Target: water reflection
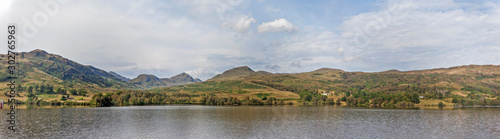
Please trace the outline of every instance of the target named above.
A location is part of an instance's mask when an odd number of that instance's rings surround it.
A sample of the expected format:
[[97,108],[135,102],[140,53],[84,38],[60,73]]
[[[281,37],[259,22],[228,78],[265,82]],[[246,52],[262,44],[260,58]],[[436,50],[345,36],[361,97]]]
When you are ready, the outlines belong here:
[[[208,137],[215,138],[439,138],[443,137],[450,138],[497,138],[500,134],[500,108],[466,108],[438,110],[406,109],[387,109],[383,108],[371,109],[351,107],[328,106],[308,107],[264,107],[240,106],[236,107],[228,106],[132,106],[134,107],[66,108],[30,108],[18,110],[19,131],[15,136],[7,131],[6,117],[2,115],[1,125],[6,127],[0,129],[2,138],[113,138],[204,138]],[[1,109],[2,113],[7,111]]]

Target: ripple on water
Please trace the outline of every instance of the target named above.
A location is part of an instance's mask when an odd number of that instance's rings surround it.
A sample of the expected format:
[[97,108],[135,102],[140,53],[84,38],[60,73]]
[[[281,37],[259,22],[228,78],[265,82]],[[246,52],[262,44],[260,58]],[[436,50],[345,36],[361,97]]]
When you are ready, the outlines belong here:
[[[130,107],[73,108],[39,109],[28,109],[18,110],[19,133],[15,137],[4,128],[0,128],[2,138],[112,138],[244,138],[498,138],[500,134],[500,108],[470,108],[454,110],[422,110],[366,109],[343,107],[253,107],[249,106],[231,107],[205,106],[134,106]],[[4,116],[1,125],[7,124]]]

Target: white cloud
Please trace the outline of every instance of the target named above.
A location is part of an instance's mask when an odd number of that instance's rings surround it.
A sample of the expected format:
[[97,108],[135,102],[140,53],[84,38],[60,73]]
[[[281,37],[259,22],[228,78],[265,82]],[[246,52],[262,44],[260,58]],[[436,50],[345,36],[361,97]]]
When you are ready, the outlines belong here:
[[[21,44],[17,51],[30,51],[36,49],[43,49],[50,53],[54,53],[83,64],[97,67],[107,71],[113,71],[124,74],[124,76],[133,78],[142,73],[154,74],[160,77],[169,77],[190,69],[220,65],[217,61],[210,61],[206,58],[215,55],[232,55],[240,53],[236,43],[219,30],[220,23],[214,11],[209,15],[219,22],[199,22],[206,19],[196,13],[179,16],[175,13],[162,11],[165,5],[173,5],[177,3],[162,4],[162,2],[153,3],[146,1],[140,6],[134,6],[136,2],[120,5],[122,7],[113,7],[117,3],[73,1],[65,5],[61,5],[59,11],[55,16],[50,18],[46,26],[38,27],[38,34],[32,38],[25,44]],[[20,1],[13,3],[9,10],[9,22],[18,23],[20,27],[25,23],[19,20],[23,17],[31,18],[38,11],[44,12],[42,8],[38,7],[37,2]],[[18,7],[30,5],[29,11]],[[148,14],[151,10],[155,10],[158,14]],[[4,25],[4,19],[0,23]],[[0,42],[5,41],[1,38]],[[128,7],[122,5],[131,5]]]
[[223,23],[223,26],[229,28],[230,28],[235,31],[242,33],[247,31],[250,27],[251,23],[255,23],[257,21],[253,18],[248,16],[241,16],[240,18],[235,21],[232,21],[228,23]]
[[[376,71],[391,69],[407,70],[453,66],[468,64],[500,64],[500,57],[496,56],[500,51],[500,4],[489,2],[469,2],[461,3],[453,1],[389,1],[377,10],[346,17],[342,19],[333,19],[316,12],[299,11],[293,16],[287,16],[293,9],[285,4],[277,8],[278,12],[271,8],[266,9],[266,3],[261,4],[262,8],[256,8],[247,1],[221,0],[196,2],[174,1],[115,2],[103,1],[71,1],[67,4],[60,5],[59,13],[49,19],[46,25],[38,28],[38,35],[28,39],[29,43],[20,45],[19,51],[29,51],[35,49],[43,49],[63,56],[83,64],[89,64],[108,71],[112,70],[131,78],[143,73],[155,74],[160,77],[169,77],[185,71],[198,78],[205,79],[236,65],[246,65],[257,70],[272,70],[276,72],[302,72],[324,67],[338,68],[347,70]],[[11,5],[2,16],[1,24],[12,22],[23,25],[21,18],[25,17],[31,20],[35,13],[44,11],[37,2],[25,1],[12,1]],[[353,46],[355,39],[366,40],[366,45]],[[259,24],[255,23],[265,19],[277,19]],[[339,22],[339,27],[322,21]],[[316,15],[303,20],[304,15]],[[267,33],[269,32],[295,32],[293,33]],[[6,43],[4,39],[0,39],[0,43]],[[299,33],[297,25],[302,26]]]
[[287,20],[283,18],[279,18],[281,19],[276,19],[275,21],[269,22],[265,22],[258,26],[258,32],[262,33],[269,32],[280,32],[284,31],[289,32],[294,32],[298,30],[296,26],[295,26]]
[[184,71],[190,75],[194,78],[199,78],[203,80],[206,80],[211,78],[218,74],[222,73],[214,70],[213,70],[205,68],[197,68],[195,69],[186,71]]
[[[348,18],[341,26],[342,36],[349,45],[341,51],[344,53],[360,54],[369,60],[371,64],[375,64],[379,69],[385,65],[391,65],[402,70],[432,68],[462,65],[469,64],[489,64],[493,63],[500,64],[498,60],[492,59],[489,55],[497,55],[500,51],[493,49],[489,52],[479,51],[483,48],[496,48],[500,47],[500,40],[495,36],[500,36],[500,26],[499,21],[500,13],[494,11],[500,8],[499,4],[483,3],[475,3],[472,9],[469,3],[462,3],[451,1],[440,1],[435,3],[435,1],[389,1],[386,9],[378,11],[364,13]],[[349,59],[356,60],[358,56],[354,55],[348,55]]]

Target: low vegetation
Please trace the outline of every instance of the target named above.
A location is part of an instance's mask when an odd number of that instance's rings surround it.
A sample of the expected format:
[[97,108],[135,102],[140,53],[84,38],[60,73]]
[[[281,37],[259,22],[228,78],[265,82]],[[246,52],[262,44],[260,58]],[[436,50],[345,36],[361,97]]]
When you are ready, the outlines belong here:
[[[500,106],[500,66],[488,65],[479,66],[473,65],[454,67],[443,69],[436,69],[404,72],[400,71],[390,71],[374,73],[352,72],[325,68],[310,72],[290,74],[273,74],[261,71],[257,73],[245,66],[232,69],[204,82],[194,83],[198,81],[183,73],[170,79],[162,78],[156,79],[165,82],[176,82],[175,86],[159,88],[155,83],[148,84],[147,80],[124,81],[112,74],[94,67],[82,65],[57,55],[47,53],[41,50],[35,50],[28,53],[21,53],[18,71],[21,81],[16,87],[19,91],[17,98],[21,104],[68,105],[120,106],[127,105],[172,104],[234,105],[335,105],[384,107],[441,106]],[[0,75],[0,84],[7,84],[7,70],[1,70]],[[0,95],[1,99],[7,100],[8,87],[2,88],[4,95]],[[177,84],[177,80],[183,83],[187,81],[194,84]],[[7,64],[0,63],[2,69],[7,69]],[[5,54],[0,56],[5,58]]]

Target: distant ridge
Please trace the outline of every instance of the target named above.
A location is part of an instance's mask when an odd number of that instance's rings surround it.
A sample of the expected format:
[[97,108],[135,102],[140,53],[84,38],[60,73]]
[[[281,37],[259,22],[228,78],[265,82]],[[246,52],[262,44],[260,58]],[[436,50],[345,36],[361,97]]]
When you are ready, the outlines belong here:
[[343,70],[330,68],[321,68],[319,69],[318,69],[312,72],[345,72]]
[[240,66],[242,67],[237,67],[226,71],[221,74],[219,74],[208,80],[227,80],[236,79],[250,75],[265,75],[272,74],[272,73],[265,71],[260,71],[256,72],[251,69],[247,66]]
[[463,65],[461,66],[456,66],[448,68],[442,68],[432,69],[422,70],[406,71],[402,73],[417,74],[462,74],[460,75],[469,74],[500,74],[500,65]]
[[[441,68],[421,70],[406,71],[402,71],[394,69],[378,72],[373,73],[387,74],[424,74],[422,75],[429,74],[463,74],[461,75],[470,74],[500,74],[500,65],[465,65],[461,66],[458,66],[446,68]],[[264,71],[259,71],[255,72],[247,66],[243,66],[239,67],[233,68],[215,76],[208,80],[230,80],[243,79],[251,75],[276,75],[297,74],[295,73],[272,73]],[[340,69],[326,68],[322,68],[309,72],[304,72],[307,73],[320,73],[318,74],[325,73],[371,73],[373,72],[348,72]]]
[[169,81],[172,83],[194,83],[201,82],[201,80],[197,78],[195,79],[192,78],[189,74],[185,73],[180,73],[182,74],[179,74],[175,76],[169,78]]
[[168,86],[157,77],[153,75],[142,74],[137,77],[127,82],[129,83],[146,88],[150,88],[161,87]]
[[[186,73],[182,73],[168,78],[159,78],[153,75],[142,74],[133,79],[126,78],[112,71],[107,71],[88,65],[84,65],[68,59],[56,54],[52,54],[39,49],[28,52],[20,52],[18,58],[22,62],[20,75],[23,79],[23,84],[48,84],[65,88],[71,87],[74,88],[92,88],[98,91],[112,89],[147,89],[173,86],[203,82],[199,79],[195,78]],[[367,75],[398,74],[406,76],[411,74],[422,75],[435,74],[464,75],[484,80],[480,81],[490,81],[484,86],[497,86],[500,74],[500,65],[464,65],[445,68],[441,68],[407,71],[400,71],[395,69],[379,72],[348,72],[340,69],[324,68],[318,69],[310,72],[295,74],[297,73],[287,73],[283,74],[264,71],[255,71],[247,66],[233,68],[215,76],[208,80],[233,80],[248,79],[248,77],[255,79],[262,78],[268,76],[295,75],[304,79],[324,80],[338,83],[340,79],[351,79],[359,74]],[[0,72],[0,81],[6,81],[8,75],[5,69]],[[8,58],[6,54],[0,54],[0,59],[4,60]],[[4,69],[8,66],[6,62],[0,64]],[[462,79],[463,77],[450,79],[450,81]],[[341,74],[342,78],[338,78]]]
[[256,73],[264,75],[274,74],[273,73],[265,71],[257,71]]
[[395,69],[393,69],[389,70],[380,72],[378,73],[399,73],[403,72]]
[[[110,87],[115,85],[122,86],[126,86],[126,84],[118,78],[111,74],[103,70],[94,67],[89,65],[83,65],[63,57],[55,54],[51,54],[39,49],[28,52],[23,52],[19,54],[23,64],[23,69],[27,69],[22,72],[25,78],[32,78],[42,76],[51,76],[54,78],[44,78],[41,80],[51,80],[55,78],[68,82],[75,82],[87,84],[95,84],[99,85],[103,87]],[[34,74],[28,77],[27,74]],[[45,73],[47,75],[37,75]],[[7,55],[2,55],[2,58],[6,56]]]
[[[36,49],[29,52],[22,52],[18,53],[18,60],[22,61],[22,65],[18,69],[23,69],[20,73],[20,77],[24,79],[23,84],[45,84],[64,87],[65,86],[79,88],[91,88],[96,91],[107,90],[111,88],[116,89],[147,89],[161,87],[166,87],[170,86],[201,82],[201,79],[194,79],[186,73],[182,73],[172,78],[172,80],[165,78],[167,81],[160,79],[153,75],[142,74],[133,80],[125,77],[115,72],[111,71],[108,72],[90,65],[84,65],[68,59],[56,54],[52,54],[40,49]],[[0,71],[0,81],[6,81],[8,76],[7,71]],[[0,54],[0,59],[5,60],[8,56],[5,54]],[[5,67],[9,66],[5,63],[0,63],[0,66]]]
[[425,70],[400,71],[394,69],[380,72],[378,73],[403,74],[458,74],[462,75],[467,74],[499,74],[500,72],[500,65],[464,65],[460,66],[456,66],[447,68],[423,69]]
[[185,73],[181,73],[170,78],[159,78],[153,75],[142,74],[135,78],[129,81],[128,82],[144,89],[149,89],[153,88],[166,87],[180,85],[195,83],[202,82],[199,78],[193,79],[189,74]]

